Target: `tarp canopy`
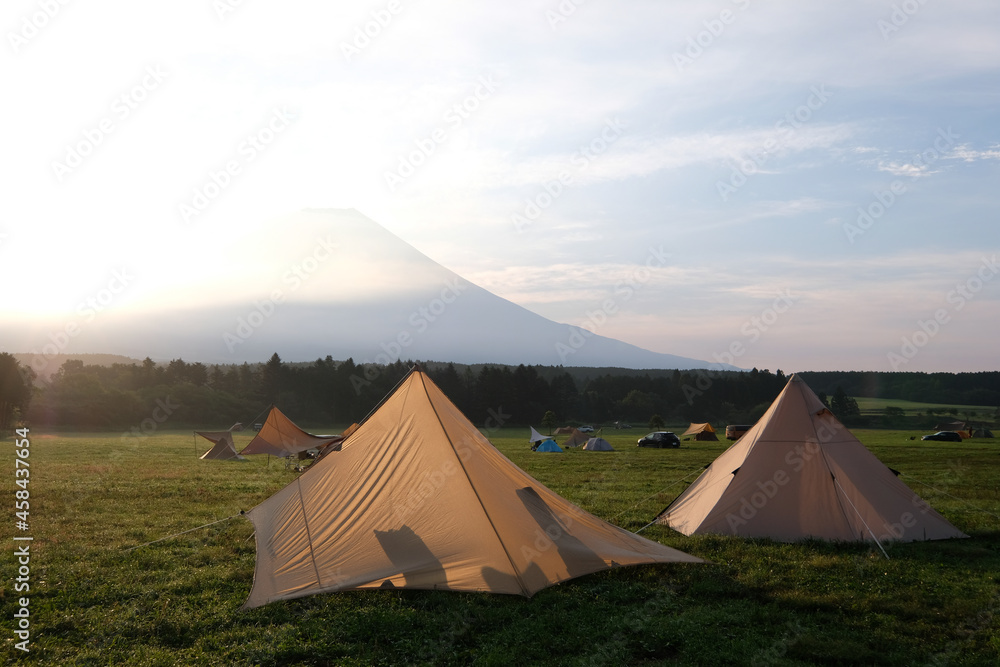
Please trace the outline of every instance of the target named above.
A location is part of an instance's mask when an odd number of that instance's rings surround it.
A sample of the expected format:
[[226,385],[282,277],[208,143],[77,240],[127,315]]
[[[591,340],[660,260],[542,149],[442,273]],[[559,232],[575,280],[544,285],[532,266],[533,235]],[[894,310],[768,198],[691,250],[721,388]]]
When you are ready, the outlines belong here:
[[552,439],[547,439],[540,444],[534,451],[541,452],[561,452],[565,451]]
[[292,456],[309,449],[319,449],[338,442],[344,438],[340,435],[313,435],[301,429],[289,419],[277,408],[277,407],[272,406],[268,415],[259,432],[239,454],[245,455],[268,454],[280,457]]
[[532,427],[530,427],[530,431],[529,442],[539,442],[547,439],[547,437],[540,434]]
[[359,425],[356,421],[355,423],[353,423],[340,434],[340,439],[332,441],[328,444],[321,446],[315,458],[317,461],[321,458],[335,451],[339,451],[341,449],[343,441],[357,429]]
[[570,436],[566,441],[562,443],[562,447],[576,447],[584,444],[589,440],[589,436],[586,433],[574,428]]
[[615,451],[607,440],[599,437],[595,437],[593,438],[589,438],[582,448],[583,450],[592,451]]
[[214,446],[199,458],[209,460],[245,460],[242,456],[238,455],[234,443],[231,432],[230,431],[208,432],[195,432],[196,434],[212,442]]
[[681,436],[694,436],[695,440],[702,441],[717,441],[718,439],[714,429],[710,423],[691,423],[688,428]]
[[359,588],[399,588],[494,592],[529,596],[546,587],[593,572],[621,566],[669,562],[702,562],[697,558],[618,528],[580,509],[533,479],[501,454],[420,369],[415,367],[387,400],[348,438],[340,452],[316,462],[294,481],[246,514],[255,527],[257,555],[253,586],[244,608],[253,608],[273,601]]
[[794,375],[760,420],[740,439],[719,456],[656,520],[686,535],[712,533],[790,541],[808,538],[851,541],[866,540],[890,540],[909,541],[966,537],[911,490],[842,425],[798,376]]

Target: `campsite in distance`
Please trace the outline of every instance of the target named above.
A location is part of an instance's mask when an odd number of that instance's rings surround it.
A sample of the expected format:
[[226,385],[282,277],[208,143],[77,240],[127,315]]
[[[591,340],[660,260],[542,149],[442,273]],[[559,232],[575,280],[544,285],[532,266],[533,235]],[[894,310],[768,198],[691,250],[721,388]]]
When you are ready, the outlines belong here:
[[[167,421],[146,432],[82,432],[73,428],[31,429],[32,486],[38,520],[34,544],[47,577],[59,585],[36,584],[33,652],[62,665],[102,658],[137,664],[276,664],[465,663],[504,664],[514,653],[527,663],[574,664],[597,654],[616,664],[810,664],[832,660],[861,664],[911,664],[929,655],[962,656],[955,664],[989,664],[995,653],[996,626],[990,610],[999,561],[996,542],[995,440],[972,437],[956,443],[920,441],[927,428],[873,428],[889,417],[854,414],[867,428],[843,428],[818,397],[776,399],[744,440],[728,441],[720,421],[717,440],[700,439],[710,424],[669,421],[660,426],[684,436],[678,449],[639,447],[648,425],[620,429],[595,419],[596,437],[563,423],[516,426],[514,401],[472,424],[429,377],[449,386],[455,365],[429,364],[427,374],[396,363],[371,381],[386,392],[353,422],[294,421],[275,406],[224,421],[234,428],[198,434]],[[808,496],[794,481],[797,471],[821,464],[831,503],[797,512]],[[728,485],[706,478],[708,489],[732,489],[732,497],[707,513],[685,498],[698,493],[698,477],[728,475]],[[278,391],[299,415],[294,380],[318,367],[269,362],[288,382]],[[528,378],[547,386],[536,369],[482,367],[480,380]],[[770,433],[800,442],[770,463],[752,463],[754,455],[771,456]],[[691,519],[675,520],[676,509],[717,517],[721,528],[691,531]],[[113,368],[68,363],[70,377],[104,376]],[[159,389],[181,392],[192,385],[164,368]],[[497,535],[501,560],[475,566]],[[741,447],[752,454],[743,462],[713,464]],[[645,554],[628,566],[623,537]],[[540,632],[539,619],[555,615],[568,620]],[[936,418],[924,413],[901,418],[914,427]],[[561,443],[554,452],[534,446],[533,437]],[[854,526],[835,538],[821,533],[832,525]],[[719,390],[749,374],[716,377]],[[625,374],[616,381],[637,386],[651,380]],[[296,574],[291,564],[326,563],[313,578],[313,564]],[[923,522],[932,517],[947,533],[929,532]],[[757,379],[775,387],[780,379],[765,371]],[[945,418],[968,409],[941,405]],[[474,551],[451,560],[459,543]],[[193,372],[189,364],[174,363],[172,372]],[[472,524],[480,510],[490,530]],[[525,565],[503,576],[507,561]],[[117,642],[122,631],[134,638],[127,646]],[[780,378],[785,395],[796,379]],[[599,439],[612,451],[587,447]],[[118,364],[119,374],[142,366]],[[862,458],[843,449],[850,440]],[[268,376],[261,365],[254,383]],[[826,518],[836,506],[842,519]]]

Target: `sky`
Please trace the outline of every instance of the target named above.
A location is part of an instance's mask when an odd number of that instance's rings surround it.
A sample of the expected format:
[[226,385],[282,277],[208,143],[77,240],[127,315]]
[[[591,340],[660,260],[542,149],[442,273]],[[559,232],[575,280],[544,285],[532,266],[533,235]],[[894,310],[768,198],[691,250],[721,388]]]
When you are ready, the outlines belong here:
[[[1000,318],[998,187],[1000,164],[1000,5],[991,1],[679,2],[518,1],[493,4],[423,0],[342,3],[203,0],[154,4],[109,1],[11,0],[1,13],[0,82],[3,91],[0,220],[0,316],[12,322],[65,317],[86,298],[111,293],[107,306],[119,315],[169,309],[194,286],[205,300],[227,301],[269,261],[269,243],[234,245],[262,234],[287,243],[277,219],[305,208],[354,208],[464,278],[552,320],[578,325],[651,350],[745,367],[794,370],[1000,371],[996,326]],[[355,298],[377,283],[377,266],[372,275],[355,277]]]

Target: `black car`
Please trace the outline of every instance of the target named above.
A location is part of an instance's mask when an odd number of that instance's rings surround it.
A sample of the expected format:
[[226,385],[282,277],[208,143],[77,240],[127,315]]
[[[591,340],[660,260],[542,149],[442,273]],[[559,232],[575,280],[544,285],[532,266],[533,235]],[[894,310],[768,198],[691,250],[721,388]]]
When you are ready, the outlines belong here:
[[959,433],[952,431],[941,431],[934,434],[922,436],[921,440],[930,441],[962,442],[962,438]]
[[652,432],[643,437],[638,440],[638,447],[667,448],[678,448],[680,445],[680,439],[673,433],[660,431],[658,432]]

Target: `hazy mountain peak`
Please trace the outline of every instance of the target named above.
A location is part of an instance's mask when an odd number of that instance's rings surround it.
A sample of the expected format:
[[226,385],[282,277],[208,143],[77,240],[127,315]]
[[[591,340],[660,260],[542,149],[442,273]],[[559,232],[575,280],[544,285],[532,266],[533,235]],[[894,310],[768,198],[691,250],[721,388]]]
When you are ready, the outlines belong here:
[[[152,294],[136,308],[109,309],[79,324],[79,333],[68,340],[60,352],[102,352],[221,363],[265,360],[276,351],[288,362],[328,356],[389,364],[398,359],[427,359],[458,362],[688,369],[718,367],[707,362],[650,351],[573,326],[554,322],[464,280],[356,210],[306,209],[260,226],[234,242],[220,261],[232,268],[223,287],[208,280],[195,285],[180,285],[166,297]],[[0,324],[0,332],[12,352],[41,351],[47,342],[43,327],[17,329]]]

